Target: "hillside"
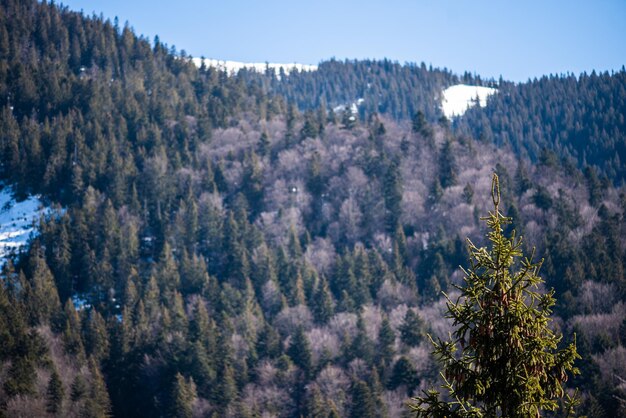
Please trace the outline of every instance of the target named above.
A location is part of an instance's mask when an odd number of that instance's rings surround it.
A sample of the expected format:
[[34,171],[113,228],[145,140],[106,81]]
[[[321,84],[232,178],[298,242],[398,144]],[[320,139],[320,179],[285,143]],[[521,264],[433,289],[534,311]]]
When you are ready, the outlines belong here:
[[[503,208],[525,240],[545,261],[541,272],[558,300],[553,325],[570,338],[576,330],[583,374],[569,384],[582,392],[581,413],[608,418],[623,413],[621,377],[626,377],[625,333],[626,197],[618,179],[561,157],[558,143],[537,160],[517,147],[478,133],[487,114],[513,89],[527,88],[501,81],[485,106],[472,108],[449,124],[440,107],[444,89],[457,84],[496,85],[473,76],[388,61],[326,61],[315,71],[293,71],[284,77],[242,69],[236,74],[194,64],[191,58],[160,42],[137,37],[129,28],[37,1],[2,0],[0,10],[0,96],[8,99],[0,105],[0,179],[13,187],[19,197],[38,195],[52,208],[41,217],[37,236],[3,267],[0,301],[0,415],[13,416],[296,416],[360,415],[363,400],[372,416],[400,417],[407,412],[404,403],[413,393],[441,384],[427,335],[446,337],[450,329],[441,290],[453,294],[462,277],[458,265],[467,265],[466,237],[484,244],[485,225],[479,219],[490,207],[490,175],[495,170],[501,178]],[[602,80],[614,84],[620,74]],[[356,114],[350,109],[362,97]]]
[[458,132],[482,139],[495,144],[512,148],[517,155],[527,156],[536,163],[548,149],[558,158],[567,160],[581,169],[590,168],[607,177],[616,184],[623,184],[626,174],[624,159],[626,155],[626,69],[614,73],[598,73],[544,77],[521,84],[503,84],[499,95],[494,95],[485,109],[470,111],[458,124]]

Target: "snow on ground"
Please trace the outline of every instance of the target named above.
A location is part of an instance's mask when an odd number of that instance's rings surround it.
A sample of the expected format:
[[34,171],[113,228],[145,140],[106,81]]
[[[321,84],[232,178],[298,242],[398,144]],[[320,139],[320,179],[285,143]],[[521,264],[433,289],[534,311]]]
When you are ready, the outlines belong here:
[[78,311],[91,308],[91,304],[88,302],[87,298],[83,295],[74,294],[76,295],[72,296],[72,301],[75,309]]
[[[350,109],[350,110],[353,115],[358,114],[358,107],[366,100],[362,98],[358,98],[357,100],[349,105]],[[348,106],[344,105],[341,105],[334,107],[333,110],[335,113],[339,113],[344,111]]]
[[477,104],[477,97],[478,99],[478,104],[484,107],[487,103],[487,97],[497,92],[497,89],[493,88],[478,86],[473,86],[460,84],[449,87],[443,91],[442,110],[446,117],[450,118],[462,115],[468,108]]
[[24,200],[19,202],[13,197],[13,190],[9,187],[0,184],[0,268],[4,265],[8,256],[14,252],[18,252],[27,242],[31,235],[36,233],[35,226],[39,218],[46,210],[43,206],[38,196],[31,196]]
[[[228,74],[235,74],[241,69],[245,68],[259,72],[264,73],[268,67],[274,71],[276,75],[280,74],[281,67],[287,76],[292,70],[305,71],[316,71],[318,67],[315,65],[311,65],[295,63],[291,64],[271,63],[249,63],[211,59],[204,59],[205,66],[210,67],[214,67],[220,70],[227,71]],[[192,60],[196,66],[200,67],[202,63],[202,58],[192,58]]]

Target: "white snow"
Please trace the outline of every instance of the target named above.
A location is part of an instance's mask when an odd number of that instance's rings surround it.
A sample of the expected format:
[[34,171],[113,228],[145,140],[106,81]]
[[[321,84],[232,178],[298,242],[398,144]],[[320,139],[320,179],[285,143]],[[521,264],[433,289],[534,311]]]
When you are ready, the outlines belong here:
[[0,183],[0,269],[4,264],[8,256],[12,253],[17,252],[24,246],[32,235],[36,233],[35,226],[39,218],[46,210],[43,206],[38,196],[31,196],[24,200],[19,202],[14,198],[12,189]]
[[482,107],[486,106],[488,97],[497,92],[497,89],[488,87],[459,84],[449,87],[443,91],[443,98],[441,106],[446,117],[450,118],[462,115],[468,108],[476,105],[477,104]]
[[340,105],[333,108],[333,111],[336,113],[342,112],[348,107],[349,107],[352,114],[354,115],[358,113],[358,107],[364,103],[365,99],[363,98],[359,98],[354,102],[353,102],[349,105]]
[[82,310],[91,308],[91,306],[88,302],[87,298],[86,297],[81,295],[75,294],[76,295],[72,296],[72,300],[75,310],[80,311]]
[[[317,65],[312,65],[296,63],[289,64],[277,63],[247,63],[235,61],[211,59],[204,59],[205,66],[210,67],[214,67],[220,70],[224,70],[230,75],[235,74],[241,69],[246,68],[257,72],[264,73],[268,68],[274,71],[277,76],[280,74],[281,67],[287,76],[292,70],[303,71],[316,71],[318,67]],[[202,63],[202,58],[192,58],[192,60],[196,66],[200,67]]]

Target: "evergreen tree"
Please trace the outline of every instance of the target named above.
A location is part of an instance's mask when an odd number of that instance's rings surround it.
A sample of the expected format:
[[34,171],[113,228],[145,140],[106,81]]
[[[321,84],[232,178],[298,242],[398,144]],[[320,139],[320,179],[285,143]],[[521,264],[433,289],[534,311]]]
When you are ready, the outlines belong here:
[[378,340],[378,364],[384,367],[388,366],[392,361],[395,350],[394,351],[395,341],[395,335],[388,318],[386,314],[382,319],[381,325],[379,329]]
[[269,136],[266,130],[264,130],[261,134],[260,138],[258,142],[257,148],[259,156],[264,157],[268,155],[270,151],[271,144],[269,140]]
[[385,208],[385,222],[388,233],[394,233],[400,220],[401,213],[402,191],[402,183],[398,163],[392,162],[386,171],[383,183],[383,189]]
[[102,375],[94,359],[89,361],[89,367],[91,378],[90,390],[83,407],[82,416],[97,418],[102,418],[110,416],[111,407],[108,392]]
[[171,397],[172,399],[170,412],[169,416],[173,418],[189,418],[193,417],[193,403],[196,397],[194,381],[188,381],[179,373],[177,373],[174,379]]
[[304,123],[303,127],[301,131],[301,135],[302,139],[311,138],[315,138],[319,133],[319,124],[316,119],[316,115],[310,110],[305,112],[304,119]]
[[[568,373],[577,374],[578,370],[572,365],[578,357],[574,343],[557,352],[557,345],[561,339],[549,326],[551,308],[554,304],[553,291],[542,295],[535,290],[543,281],[537,274],[541,263],[534,263],[531,258],[522,258],[519,270],[515,271],[515,259],[522,257],[521,240],[503,235],[503,228],[510,221],[499,212],[500,194],[498,178],[494,173],[492,188],[493,210],[486,219],[489,230],[488,239],[491,243],[491,249],[477,247],[468,240],[472,263],[465,276],[465,285],[457,302],[448,301],[448,311],[456,329],[452,341],[439,341],[435,343],[435,354],[443,364],[445,387],[450,393],[453,402],[440,401],[438,391],[432,390],[415,399],[411,407],[418,417],[437,416],[456,416],[460,417],[495,416],[519,417],[538,416],[544,410],[552,411],[558,408],[557,399],[564,396],[562,385],[568,378]],[[461,351],[456,355],[459,346]]]
[[86,394],[88,389],[84,378],[81,374],[77,374],[72,383],[71,388],[70,399],[74,402],[76,402],[83,398]]
[[456,159],[452,150],[452,144],[449,139],[445,141],[439,155],[439,180],[442,188],[447,188],[456,185],[457,169]]
[[362,317],[360,312],[357,317],[357,333],[352,342],[351,352],[353,357],[359,358],[363,360],[369,365],[372,361],[374,348],[372,343],[368,336],[365,328],[365,324]]
[[30,257],[31,285],[28,290],[26,303],[28,307],[32,311],[31,318],[33,322],[47,323],[59,309],[61,305],[59,299],[53,276],[38,245],[34,245],[30,252],[35,256]]
[[314,384],[308,389],[306,406],[307,416],[313,418],[326,418],[328,413],[323,397],[318,385]]
[[250,219],[254,219],[256,215],[262,212],[262,204],[264,193],[263,174],[257,154],[253,151],[248,154],[244,162],[244,169],[242,183],[242,190],[250,206]]
[[357,120],[357,115],[356,115],[352,112],[352,108],[350,106],[346,106],[342,114],[342,128],[348,130],[352,130],[356,126]]
[[312,353],[309,341],[302,327],[298,327],[297,331],[292,335],[292,340],[288,349],[287,353],[291,359],[303,372],[305,376],[310,376],[312,371]]
[[214,397],[218,406],[224,409],[236,399],[237,395],[237,389],[235,376],[235,372],[231,364],[226,363],[222,366],[219,382],[214,393]]
[[352,398],[352,405],[350,415],[353,418],[376,418],[375,408],[375,404],[370,390],[366,382],[359,380],[353,384],[351,392]]
[[403,322],[400,328],[401,341],[411,347],[417,346],[423,339],[425,332],[425,324],[418,314],[412,309],[408,309]]
[[237,385],[236,385],[233,354],[233,347],[230,339],[231,335],[229,329],[229,324],[224,324],[218,336],[218,353],[220,353],[218,360],[218,374],[219,378],[218,383],[214,388],[213,395],[213,399],[220,408],[224,411],[237,397]]
[[368,382],[371,389],[372,399],[374,405],[375,417],[380,418],[388,418],[388,413],[387,406],[383,398],[383,394],[384,388],[380,380],[378,370],[375,366],[371,372]]
[[397,362],[394,365],[388,385],[389,389],[395,389],[403,385],[406,389],[407,393],[412,393],[415,388],[419,385],[419,380],[416,369],[413,365],[405,356],[399,358]]
[[424,114],[421,110],[416,112],[413,116],[412,121],[412,131],[415,133],[419,133],[425,137],[430,137],[432,134],[432,130],[428,124]]
[[46,403],[46,411],[51,414],[55,415],[59,413],[61,409],[65,394],[64,388],[56,369],[53,369],[51,376],[49,380],[47,388]]
[[326,324],[334,314],[334,309],[332,296],[329,288],[327,279],[323,276],[314,295],[313,302],[312,311],[316,320],[321,324]]

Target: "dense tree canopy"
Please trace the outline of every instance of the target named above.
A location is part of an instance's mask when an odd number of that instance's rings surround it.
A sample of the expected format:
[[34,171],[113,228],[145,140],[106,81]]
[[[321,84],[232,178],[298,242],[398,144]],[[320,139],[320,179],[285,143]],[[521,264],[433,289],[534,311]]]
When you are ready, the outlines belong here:
[[[460,82],[483,84],[478,77],[390,61],[328,61],[312,74],[295,72],[280,77],[243,70],[234,76],[208,67],[196,68],[184,51],[135,35],[130,27],[45,2],[4,0],[0,1],[0,187],[10,187],[17,199],[37,193],[51,210],[41,220],[28,248],[3,264],[0,291],[0,415],[15,416],[168,416],[299,416],[402,415],[405,400],[437,382],[438,365],[432,360],[426,334],[444,338],[452,328],[444,316],[442,290],[453,296],[467,252],[461,237],[483,244],[477,215],[488,210],[489,176],[493,168],[505,183],[501,212],[514,214],[516,228],[546,256],[543,272],[547,285],[556,289],[555,322],[567,336],[576,328],[583,375],[574,381],[581,390],[584,411],[609,418],[623,412],[621,378],[626,377],[623,343],[626,196],[617,176],[587,157],[587,167],[563,161],[557,145],[534,157],[515,147],[497,146],[473,124],[464,131],[465,118],[457,120],[458,130],[439,118],[438,97],[443,87]],[[619,95],[620,73],[596,78],[598,95]],[[354,120],[342,124],[343,111],[361,98]],[[607,109],[610,129],[624,133]],[[577,89],[565,89],[569,102],[576,102]],[[551,83],[573,83],[566,76]]]

